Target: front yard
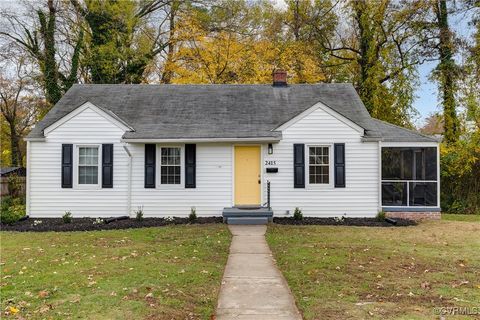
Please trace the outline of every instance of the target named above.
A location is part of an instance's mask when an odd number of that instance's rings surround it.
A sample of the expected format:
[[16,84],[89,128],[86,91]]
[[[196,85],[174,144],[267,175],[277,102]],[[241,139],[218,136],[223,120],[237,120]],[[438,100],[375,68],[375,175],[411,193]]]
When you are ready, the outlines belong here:
[[31,233],[1,232],[1,311],[3,315],[11,314],[5,318],[45,319],[66,319],[71,318],[94,319],[209,319],[214,312],[222,276],[228,254],[230,234],[224,224],[180,226],[107,231],[54,233]]
[[279,266],[287,280],[305,319],[422,319],[435,318],[434,307],[475,307],[480,311],[480,222],[431,221],[412,227],[391,228],[324,226],[287,226],[273,225],[268,228],[267,239]]

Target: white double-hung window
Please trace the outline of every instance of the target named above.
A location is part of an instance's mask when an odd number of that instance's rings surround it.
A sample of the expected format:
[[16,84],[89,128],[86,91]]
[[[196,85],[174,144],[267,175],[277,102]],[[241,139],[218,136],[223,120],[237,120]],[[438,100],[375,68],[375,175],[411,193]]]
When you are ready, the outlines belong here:
[[161,147],[160,158],[160,183],[163,185],[168,185],[175,184],[173,185],[181,184],[181,147]]
[[330,148],[327,146],[308,146],[308,164],[309,168],[308,173],[308,178],[309,184],[314,185],[328,185],[330,182]]
[[78,185],[99,185],[99,161],[100,163],[99,154],[99,146],[78,146]]

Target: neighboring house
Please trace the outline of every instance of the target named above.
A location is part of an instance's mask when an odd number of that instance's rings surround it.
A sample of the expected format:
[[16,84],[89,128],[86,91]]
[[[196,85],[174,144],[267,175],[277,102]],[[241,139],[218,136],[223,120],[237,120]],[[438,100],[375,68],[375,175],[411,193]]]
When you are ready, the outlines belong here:
[[275,216],[284,216],[299,207],[305,216],[329,217],[333,216],[374,217],[381,209],[405,216],[440,217],[438,141],[428,136],[371,118],[351,84],[314,84],[286,85],[286,73],[276,73],[274,85],[74,85],[32,131],[26,139],[28,144],[27,212],[32,217],[57,217],[70,210],[74,216],[100,217],[130,215],[141,206],[146,217],[187,216],[193,206],[199,216],[220,216],[226,207],[267,206],[268,198]]
[[6,196],[10,195],[17,196],[21,196],[25,195],[25,185],[26,169],[22,167],[4,167],[0,169],[0,196]]

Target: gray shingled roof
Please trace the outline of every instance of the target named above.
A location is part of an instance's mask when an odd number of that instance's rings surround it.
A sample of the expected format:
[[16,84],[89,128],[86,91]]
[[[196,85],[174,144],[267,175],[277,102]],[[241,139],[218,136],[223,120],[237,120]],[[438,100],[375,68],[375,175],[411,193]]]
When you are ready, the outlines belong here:
[[274,87],[270,85],[102,85],[74,85],[51,110],[33,129],[27,138],[42,138],[44,129],[88,101],[101,108],[110,111],[135,130],[124,134],[124,139],[178,139],[221,138],[281,138],[281,132],[271,131],[320,101],[366,130],[365,137],[380,138],[377,123],[372,120],[362,102],[351,84],[324,84],[290,85],[286,87]]
[[389,142],[439,142],[439,140],[432,136],[428,136],[415,131],[394,125],[384,121],[372,118],[376,124],[379,131],[382,137],[382,141]]

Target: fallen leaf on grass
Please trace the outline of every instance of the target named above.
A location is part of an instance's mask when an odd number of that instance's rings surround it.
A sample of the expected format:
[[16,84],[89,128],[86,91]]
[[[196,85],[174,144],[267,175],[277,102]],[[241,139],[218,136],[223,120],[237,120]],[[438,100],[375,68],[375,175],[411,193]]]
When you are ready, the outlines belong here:
[[421,288],[424,289],[428,290],[431,289],[430,283],[428,282],[422,282],[421,284]]
[[80,296],[77,296],[75,297],[71,300],[68,302],[72,303],[76,303],[80,302],[80,298],[81,300]]
[[461,286],[464,285],[468,284],[470,282],[465,280],[463,281],[458,282],[460,283],[456,283],[452,284],[452,288],[456,288]]
[[14,315],[20,311],[19,309],[13,306],[9,306],[7,311],[11,314]]
[[44,298],[48,297],[49,293],[48,291],[42,290],[43,291],[39,291],[38,296],[40,298]]
[[355,303],[356,306],[362,306],[370,304],[373,304],[373,302],[358,302],[360,303]]
[[38,311],[40,313],[45,313],[54,308],[50,305],[45,305],[41,307]]

